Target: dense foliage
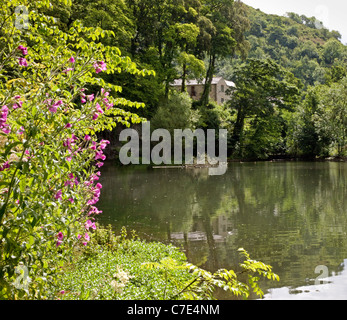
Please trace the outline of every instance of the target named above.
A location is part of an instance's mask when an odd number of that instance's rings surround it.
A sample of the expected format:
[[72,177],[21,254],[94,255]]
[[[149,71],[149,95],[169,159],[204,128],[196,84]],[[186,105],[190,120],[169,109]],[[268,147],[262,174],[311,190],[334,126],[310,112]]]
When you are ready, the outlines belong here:
[[[118,122],[127,125],[142,121],[137,115],[123,110],[122,106],[143,106],[118,97],[115,93],[122,89],[99,78],[97,74],[127,71],[133,74],[144,74],[148,72],[139,71],[130,59],[122,57],[118,48],[101,44],[96,39],[112,34],[99,28],[86,28],[76,21],[66,33],[59,29],[52,18],[37,12],[50,6],[49,1],[2,1],[0,17],[1,22],[0,99],[1,111],[0,198],[0,298],[47,297],[46,288],[55,285],[55,273],[70,256],[73,247],[87,245],[95,228],[94,217],[100,213],[95,205],[98,201],[102,185],[97,182],[100,174],[98,170],[105,159],[103,151],[109,143],[105,140],[97,141],[96,132],[115,127]],[[29,12],[28,26],[24,26],[16,13],[18,4],[24,4]]]
[[[229,129],[233,137],[230,145],[237,157],[266,159],[272,156],[295,156],[311,158],[333,156],[346,156],[346,140],[344,136],[344,129],[336,129],[346,127],[346,109],[342,92],[347,72],[347,47],[340,42],[341,34],[337,31],[330,31],[319,21],[314,17],[309,18],[295,13],[289,13],[285,16],[269,15],[248,6],[248,15],[251,25],[245,36],[250,45],[248,60],[258,60],[260,64],[270,60],[294,75],[302,84],[296,83],[301,98],[293,103],[291,110],[277,112],[275,117],[265,119],[258,116],[249,117],[244,126],[243,140],[239,141],[241,147],[237,150],[232,146],[235,142],[235,131],[239,131],[239,122],[236,116],[231,118]],[[239,81],[239,69],[244,62],[240,56],[235,56],[231,63],[224,59],[218,61],[217,70],[218,74],[228,79],[233,79],[241,90],[246,82],[250,92],[256,92],[258,85],[252,83],[251,79],[257,79],[260,71],[248,72],[245,80]],[[260,107],[264,107],[263,111],[267,110],[266,105],[269,101],[258,101]],[[245,102],[250,109],[254,103],[254,99],[249,99]],[[240,109],[240,104],[231,104],[232,109]],[[271,86],[259,91],[259,95],[266,92]],[[332,116],[332,112],[338,112],[338,116]]]
[[[155,79],[156,72],[140,68],[115,45],[130,38],[131,46],[134,39],[123,28],[134,27],[132,23],[124,14],[131,14],[131,3],[120,2],[120,6],[109,3],[112,10],[104,24],[97,26],[97,16],[106,14],[107,8],[88,1],[86,10],[89,21],[96,21],[93,26],[87,27],[77,19],[81,14],[82,2],[65,0],[53,4],[48,1],[14,1],[2,0],[0,16],[0,134],[1,138],[0,151],[0,299],[54,299],[60,288],[58,275],[82,253],[93,254],[92,239],[98,237],[95,217],[101,213],[96,206],[103,186],[98,182],[100,174],[99,169],[106,158],[104,152],[110,141],[97,139],[97,132],[112,131],[118,124],[128,126],[142,122],[143,118],[130,110],[143,107],[144,103],[128,100],[128,94],[122,95],[123,81],[133,78],[135,82],[144,77],[151,80],[154,87],[159,83],[164,82],[157,90],[163,94],[164,100],[170,108],[188,108],[180,113],[185,117],[179,125],[183,127],[188,126],[190,121],[198,122],[198,113],[191,109],[191,101],[187,95],[168,95],[168,84],[174,74],[176,58],[183,63],[185,71],[190,65],[194,74],[204,72],[203,64],[187,50],[197,39],[200,29],[192,23],[180,23],[184,20],[198,15],[188,4],[184,7],[165,1],[157,3],[159,11],[164,10],[166,20],[176,22],[166,27],[150,28],[149,45],[142,48],[147,55],[157,46],[159,64],[142,64],[162,71]],[[248,280],[249,286],[238,281],[234,271],[222,270],[213,275],[192,265],[181,264],[177,253],[169,260],[161,259],[153,262],[152,255],[146,257],[148,265],[162,278],[164,294],[170,278],[174,295],[163,294],[162,299],[182,296],[190,288],[191,295],[184,298],[200,298],[192,293],[199,292],[204,296],[210,292],[214,286],[220,286],[246,298],[252,289],[261,296],[257,274],[274,280],[278,279],[269,266],[251,259],[243,250],[244,261],[241,266],[249,275]],[[221,27],[226,36],[219,40],[234,44],[232,33],[224,16],[224,24],[220,25],[218,15],[229,9],[229,18],[234,13],[232,2],[212,1],[209,5],[216,5],[214,23]],[[124,251],[127,258],[131,256],[130,247],[122,247],[115,253],[111,247],[111,255],[116,259],[118,254]],[[158,122],[165,122],[165,110],[158,108],[156,115]],[[161,16],[147,3],[143,2],[153,15],[153,24]],[[85,290],[82,278],[82,288],[79,292],[82,299],[90,297],[90,292]],[[124,280],[130,280],[126,272],[118,267],[117,274]],[[185,269],[181,283],[174,283],[175,275]],[[88,263],[84,260],[81,267],[84,275],[88,275]],[[116,288],[119,284],[114,278],[110,285]],[[110,259],[110,252],[107,253],[99,259]],[[185,280],[194,277],[192,283],[187,285]],[[143,298],[153,297],[148,291]],[[211,55],[222,55],[226,52],[216,52]],[[114,18],[119,19],[117,23],[111,23]],[[168,121],[167,128],[174,126]],[[59,19],[51,16],[61,15]],[[155,98],[149,90],[148,95]]]
[[[59,19],[59,25],[65,31],[79,18],[88,26],[97,26],[113,31],[116,36],[101,39],[102,43],[116,45],[136,62],[140,68],[155,70],[157,77],[130,76],[126,73],[107,75],[107,81],[124,84],[121,96],[145,103],[147,108],[139,110],[138,114],[150,120],[166,117],[164,110],[170,96],[170,83],[175,79],[182,79],[181,92],[185,91],[188,78],[206,79],[205,89],[200,101],[192,103],[198,117],[191,117],[192,121],[184,124],[188,127],[213,128],[223,127],[229,130],[229,155],[238,158],[266,159],[275,156],[295,156],[316,157],[346,155],[346,147],[333,136],[332,128],[345,120],[332,119],[324,124],[324,134],[321,128],[325,119],[325,108],[321,106],[321,113],[308,115],[307,102],[311,95],[312,87],[324,85],[327,89],[347,76],[346,57],[346,47],[340,42],[341,34],[337,31],[330,31],[314,17],[308,17],[291,12],[283,16],[269,15],[245,5],[241,1],[223,0],[166,0],[154,1],[120,0],[95,2],[74,0],[71,7],[61,4],[50,9],[50,13]],[[234,98],[232,102],[223,106],[215,106],[208,96],[213,76],[221,76],[236,83],[239,97],[245,85],[249,86],[248,98],[242,98],[242,105],[248,105],[249,110],[256,108],[260,111],[265,102],[264,112],[248,113],[244,122],[238,110],[242,109],[240,99]],[[283,72],[287,74],[292,73],[291,80],[286,82],[293,92],[291,108],[274,107],[273,112],[268,113],[270,100],[264,97],[272,91],[272,99],[279,102],[282,98],[280,90],[266,88],[265,84],[273,77],[281,81]],[[164,123],[181,124],[181,113],[172,112]],[[265,88],[270,90],[256,101],[252,101],[250,93]],[[277,74],[272,74],[262,85],[257,80],[258,72],[262,73],[263,81],[274,69],[278,70]],[[250,67],[256,60],[258,65],[269,66],[268,71]],[[244,70],[245,76],[240,78],[240,68]],[[247,83],[246,78],[256,80]]]

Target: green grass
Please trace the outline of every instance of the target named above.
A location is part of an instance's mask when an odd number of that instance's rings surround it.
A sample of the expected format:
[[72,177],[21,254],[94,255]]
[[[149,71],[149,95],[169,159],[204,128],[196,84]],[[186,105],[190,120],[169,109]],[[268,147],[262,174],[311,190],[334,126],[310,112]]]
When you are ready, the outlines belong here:
[[[72,260],[61,268],[57,284],[49,295],[55,299],[72,300],[109,300],[113,299],[122,300],[203,300],[214,299],[214,288],[220,288],[229,291],[237,297],[248,298],[251,291],[262,298],[263,293],[258,284],[259,276],[275,281],[279,281],[279,277],[272,272],[272,267],[261,262],[251,259],[248,253],[243,249],[238,250],[244,261],[240,265],[242,271],[236,273],[232,270],[221,269],[214,273],[199,268],[187,262],[185,254],[175,247],[161,243],[138,240],[135,235],[128,239],[126,230],[123,228],[120,236],[115,236],[110,227],[106,228],[97,228],[91,240],[86,247],[82,246],[76,248]],[[240,282],[238,275],[248,277],[246,282]]]
[[[58,293],[62,290],[65,294],[57,293],[58,298],[66,300],[85,299],[102,300],[115,299],[120,300],[124,299],[129,300],[159,300],[174,296],[178,290],[174,283],[166,283],[165,278],[162,273],[156,269],[150,269],[143,266],[142,263],[153,262],[159,262],[166,258],[171,258],[179,262],[186,262],[186,256],[176,248],[170,245],[165,245],[161,243],[148,243],[144,241],[136,240],[126,240],[118,243],[115,250],[111,250],[107,245],[93,244],[93,248],[90,248],[78,256],[77,261],[64,269],[60,276]],[[116,292],[110,283],[114,280],[114,275],[120,269],[124,271],[131,277],[120,292]],[[193,278],[188,271],[182,270],[172,270],[169,279],[185,283]]]

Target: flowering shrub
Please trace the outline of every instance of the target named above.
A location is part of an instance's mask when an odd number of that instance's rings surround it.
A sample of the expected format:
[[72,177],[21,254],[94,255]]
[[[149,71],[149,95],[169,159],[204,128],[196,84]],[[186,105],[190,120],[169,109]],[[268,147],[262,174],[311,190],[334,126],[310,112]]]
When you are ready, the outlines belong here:
[[[96,41],[110,33],[99,28],[85,28],[76,21],[68,32],[62,32],[55,24],[54,19],[38,13],[40,8],[50,6],[49,1],[20,1],[1,0],[0,18],[3,22],[0,28],[0,215],[0,299],[28,298],[33,299],[49,298],[47,288],[54,286],[56,272],[70,256],[72,249],[77,246],[87,246],[96,227],[94,217],[102,212],[96,207],[102,186],[98,181],[100,174],[99,169],[106,157],[103,152],[109,141],[97,141],[96,132],[114,128],[118,124],[138,123],[143,120],[134,114],[123,110],[122,106],[143,107],[140,103],[132,102],[115,97],[122,88],[106,82],[97,75],[125,71],[135,74],[147,75],[152,73],[138,70],[129,58],[123,58],[117,48],[103,45]],[[15,6],[27,5],[29,14],[29,29],[15,28]],[[31,280],[28,285],[18,284],[18,275],[16,270],[17,265],[24,265]]]

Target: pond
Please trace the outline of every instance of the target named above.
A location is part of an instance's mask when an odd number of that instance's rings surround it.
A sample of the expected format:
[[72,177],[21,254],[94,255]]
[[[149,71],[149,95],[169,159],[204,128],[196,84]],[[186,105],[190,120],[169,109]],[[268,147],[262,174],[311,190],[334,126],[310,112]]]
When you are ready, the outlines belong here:
[[[129,230],[135,230],[140,237],[156,241],[170,242],[184,250],[190,262],[211,271],[221,268],[234,269],[239,261],[237,249],[242,247],[250,253],[251,257],[271,265],[280,278],[280,282],[264,281],[260,283],[265,295],[264,299],[347,299],[347,228],[347,163],[331,162],[284,162],[231,163],[226,174],[219,176],[208,176],[208,169],[155,169],[139,166],[121,168],[111,165],[104,166],[100,183],[104,184],[98,208],[104,212],[99,218],[99,222],[105,225],[110,223],[118,232],[124,225]],[[222,300],[231,298],[223,295]]]

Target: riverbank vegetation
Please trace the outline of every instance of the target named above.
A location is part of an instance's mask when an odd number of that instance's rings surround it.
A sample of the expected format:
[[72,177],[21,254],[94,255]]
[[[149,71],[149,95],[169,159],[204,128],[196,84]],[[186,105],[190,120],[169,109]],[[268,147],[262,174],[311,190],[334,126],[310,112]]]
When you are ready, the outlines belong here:
[[279,279],[270,266],[258,261],[252,260],[244,249],[240,249],[240,262],[239,271],[221,269],[214,273],[200,268],[187,262],[186,255],[176,247],[155,242],[148,242],[138,239],[134,232],[128,236],[125,227],[117,238],[110,228],[98,228],[88,246],[79,248],[75,253],[73,262],[64,266],[58,275],[59,289],[52,294],[56,298],[64,300],[85,300],[89,299],[104,300],[114,299],[121,300],[209,300],[214,299],[214,293],[217,288],[230,292],[231,297],[247,299],[251,293],[258,298],[263,297],[263,293],[257,281],[262,277],[275,281]]
[[[129,57],[123,55],[112,39],[116,38],[114,30],[105,30],[97,26],[87,27],[77,20],[64,22],[49,15],[51,10],[73,8],[71,0],[58,1],[54,5],[48,1],[3,1],[0,16],[0,50],[0,136],[0,299],[57,299],[56,293],[63,295],[64,291],[73,298],[75,292],[80,299],[94,298],[95,290],[89,285],[104,271],[99,266],[95,269],[94,261],[112,263],[112,268],[106,270],[102,277],[111,275],[110,287],[115,291],[96,292],[97,298],[114,298],[129,281],[128,297],[149,299],[202,298],[209,296],[215,285],[247,298],[251,290],[261,296],[262,292],[258,285],[259,276],[278,281],[270,266],[251,259],[243,249],[239,252],[244,256],[240,267],[248,275],[245,282],[239,282],[236,272],[229,270],[220,270],[213,274],[185,262],[182,254],[173,247],[136,241],[127,241],[99,243],[103,238],[97,229],[96,218],[101,212],[97,207],[102,188],[99,169],[106,158],[104,151],[110,144],[108,140],[98,139],[97,134],[106,130],[111,131],[118,125],[129,126],[143,121],[139,111],[144,105],[130,95],[126,98],[120,94],[125,86],[119,86],[121,75],[138,80],[143,78],[155,82],[156,72],[149,68],[143,68]],[[155,275],[151,281],[158,280],[163,285],[158,289],[153,286],[137,296],[136,288],[142,288],[137,281],[144,283],[148,274]],[[189,32],[182,27],[182,42],[190,40]],[[73,283],[76,270],[82,271],[82,278]],[[88,268],[98,272],[89,279]],[[137,264],[131,259],[137,254],[139,259]],[[66,270],[65,279],[61,277],[62,270]],[[187,30],[198,30],[189,25]],[[61,288],[63,283],[68,288]]]

